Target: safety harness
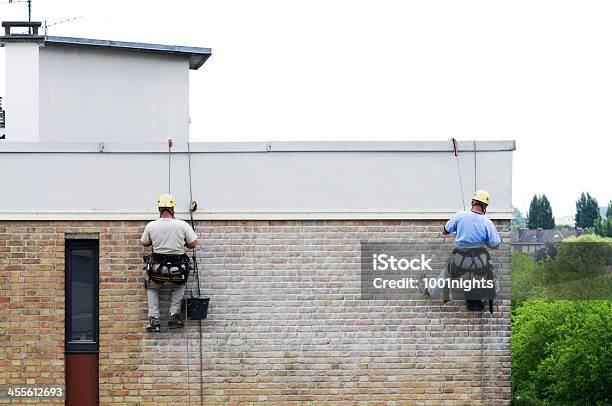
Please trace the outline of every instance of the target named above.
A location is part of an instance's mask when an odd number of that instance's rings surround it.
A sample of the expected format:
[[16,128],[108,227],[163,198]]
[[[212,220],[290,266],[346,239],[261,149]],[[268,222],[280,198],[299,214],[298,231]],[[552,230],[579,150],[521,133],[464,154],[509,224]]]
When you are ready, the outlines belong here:
[[[486,281],[492,281],[492,287],[481,286],[470,289],[464,293],[467,309],[474,311],[483,311],[484,300],[488,300],[489,307],[489,311],[493,313],[493,300],[495,299],[498,284],[494,275],[493,268],[489,252],[483,247],[477,247],[475,248],[455,248],[452,252],[449,258],[447,268],[452,279],[483,279]],[[450,297],[450,290],[446,289],[444,293],[445,298]]]
[[145,267],[149,280],[159,283],[170,282],[180,285],[186,283],[190,273],[191,267],[189,258],[186,254],[180,255],[173,255],[159,254],[154,252],[144,256]]

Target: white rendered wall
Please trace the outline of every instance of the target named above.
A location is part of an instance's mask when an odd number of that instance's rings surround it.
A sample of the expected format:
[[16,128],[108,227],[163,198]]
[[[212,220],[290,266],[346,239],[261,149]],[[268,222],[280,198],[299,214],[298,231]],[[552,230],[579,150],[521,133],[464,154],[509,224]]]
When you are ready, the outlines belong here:
[[39,43],[6,43],[5,48],[5,74],[6,78],[5,83],[6,141],[27,142],[39,141]]
[[[455,159],[452,152],[256,152],[192,153],[193,197],[199,204],[198,217],[219,219],[250,218],[446,218],[463,207]],[[38,218],[57,218],[62,213],[89,218],[143,218],[155,217],[155,202],[158,195],[167,192],[167,155],[161,153],[10,153],[0,151],[2,163],[20,176],[5,177],[0,206],[0,218],[32,218],[32,213],[38,213]],[[490,216],[494,218],[511,218],[512,151],[477,152],[477,188],[488,190],[491,195]],[[172,156],[172,192],[178,203],[179,211],[186,212],[189,205],[188,164],[186,154],[178,153]],[[466,206],[474,189],[474,168],[473,153],[462,153],[460,158]]]
[[86,141],[143,142],[166,141],[169,137],[178,140],[187,140],[189,126],[188,85],[189,64],[187,57],[155,54],[137,51],[94,49],[86,47],[47,45],[40,51],[40,142],[82,142]]

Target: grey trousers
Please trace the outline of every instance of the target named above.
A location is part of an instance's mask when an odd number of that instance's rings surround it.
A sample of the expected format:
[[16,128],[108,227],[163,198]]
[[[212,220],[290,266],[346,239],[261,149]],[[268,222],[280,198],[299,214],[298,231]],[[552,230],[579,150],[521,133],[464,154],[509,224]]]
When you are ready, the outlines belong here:
[[[147,291],[148,301],[148,316],[158,318],[160,317],[159,301],[159,291],[164,284],[149,280]],[[182,301],[186,290],[186,283],[178,285],[171,282],[169,282],[172,288],[171,302],[169,309],[169,314],[176,314],[180,313]]]
[[[449,292],[443,288],[438,286],[433,287],[428,289],[429,294],[432,299],[441,299],[447,302],[450,298]],[[450,274],[448,270],[444,269],[438,276],[438,278],[443,279],[450,278]]]
[[[462,292],[458,295],[462,297],[457,298],[453,298],[452,294],[450,289],[446,289],[438,286],[435,286],[427,290],[429,294],[432,299],[441,299],[445,302],[452,299],[463,299],[464,292]],[[495,289],[495,296],[499,295],[500,290],[500,286],[498,277],[494,274],[493,278]],[[438,278],[443,279],[450,278],[451,275],[448,269],[444,269],[439,275]]]

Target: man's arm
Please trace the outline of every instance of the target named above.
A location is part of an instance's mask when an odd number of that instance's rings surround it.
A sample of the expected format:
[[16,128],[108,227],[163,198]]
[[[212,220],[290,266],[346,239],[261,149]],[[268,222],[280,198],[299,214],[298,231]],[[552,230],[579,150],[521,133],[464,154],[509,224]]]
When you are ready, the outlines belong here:
[[456,232],[457,219],[457,215],[456,215],[447,221],[443,227],[442,236],[446,236],[455,232]]
[[187,222],[185,222],[185,246],[189,249],[195,249],[197,245],[197,235],[195,232]]
[[501,238],[495,227],[495,226],[490,220],[487,225],[487,241],[486,243],[489,248],[494,249],[498,249],[501,244]]
[[148,225],[147,225],[144,230],[140,240],[142,244],[144,247],[148,247],[152,245],[152,242],[149,235]]

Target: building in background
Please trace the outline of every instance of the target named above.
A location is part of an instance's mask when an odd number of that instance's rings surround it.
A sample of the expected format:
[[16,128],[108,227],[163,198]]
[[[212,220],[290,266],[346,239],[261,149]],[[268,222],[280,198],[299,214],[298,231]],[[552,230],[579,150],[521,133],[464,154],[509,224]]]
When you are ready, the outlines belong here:
[[533,229],[522,228],[512,230],[511,235],[511,246],[513,251],[521,253],[529,253],[536,256],[541,250],[548,251],[550,246],[553,246],[559,243],[564,239],[573,236],[579,236],[584,234],[585,230],[581,228],[571,229],[541,229],[543,228]]
[[[449,142],[306,142],[188,143],[188,101],[188,69],[198,69],[210,55],[210,49],[12,34],[0,38],[7,51],[7,137],[0,144],[0,157],[5,171],[0,209],[0,380],[66,386],[69,404],[155,404],[277,402],[338,402],[399,401],[418,404],[510,404],[510,300],[496,299],[493,315],[467,311],[463,303],[419,300],[360,300],[360,240],[399,242],[417,245],[440,270],[454,244],[440,234],[444,221],[468,202],[474,188],[489,190],[493,200],[488,211],[504,241],[491,255],[505,291],[509,291],[512,156],[514,141],[460,142],[457,162]],[[178,203],[177,217],[187,218],[191,197],[199,203],[195,218],[199,242],[198,260],[204,293],[212,299],[208,317],[201,328],[193,321],[182,331],[146,333],[146,297],[142,256],[145,252],[138,240],[146,222],[156,218],[155,199],[170,188]],[[171,135],[175,141],[170,158],[166,139]],[[457,164],[468,182],[457,183]]]

